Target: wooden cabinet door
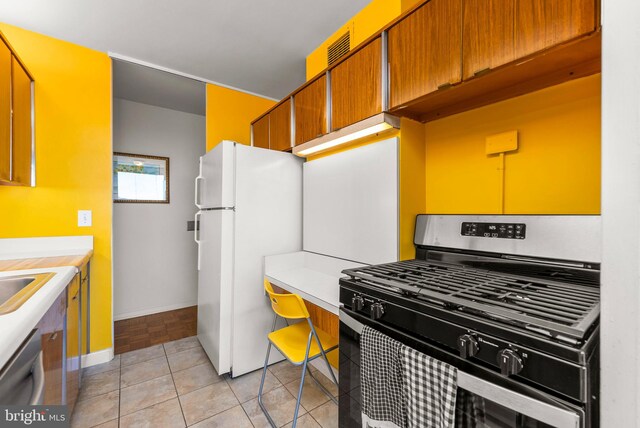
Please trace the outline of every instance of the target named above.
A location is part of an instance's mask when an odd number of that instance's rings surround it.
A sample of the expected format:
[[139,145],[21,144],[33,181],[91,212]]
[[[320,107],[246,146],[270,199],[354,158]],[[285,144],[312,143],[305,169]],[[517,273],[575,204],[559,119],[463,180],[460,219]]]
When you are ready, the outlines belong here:
[[388,50],[390,90],[390,107],[396,107],[437,90],[441,86],[461,82],[462,16],[462,0],[431,0],[406,17],[388,31]]
[[267,150],[269,147],[269,125],[270,127],[269,118],[268,114],[263,117],[257,121],[253,123],[253,143],[254,147],[266,148]]
[[595,31],[597,10],[595,0],[517,0],[515,11],[515,53],[517,58],[522,57],[590,32]]
[[514,25],[516,0],[463,0],[463,47],[462,51],[463,69],[463,79],[467,79],[482,71],[494,68],[515,60],[515,50]]
[[72,413],[79,391],[80,369],[80,274],[76,274],[72,281],[67,288],[66,334],[66,403],[69,408],[69,414]]
[[32,151],[32,123],[31,119],[32,115],[31,79],[16,59],[12,57],[12,98],[13,120],[12,124],[13,144],[13,162],[12,167],[13,173],[13,177],[12,181],[17,184],[27,185],[31,185]]
[[0,40],[0,182],[9,182],[11,178],[11,134],[10,130],[11,126],[11,71],[12,55],[10,50],[6,44]]
[[295,139],[294,144],[297,146],[327,133],[327,107],[326,98],[327,92],[326,75],[323,75],[294,95],[295,125]]
[[287,100],[275,108],[270,114],[270,127],[269,139],[270,143],[269,147],[273,150],[284,151],[291,149],[291,100],[287,98]]
[[89,336],[90,321],[89,317],[90,313],[90,291],[89,268],[89,263],[83,265],[81,269],[81,276],[80,295],[81,307],[80,314],[81,326],[80,330],[81,334],[81,355],[85,355],[90,353],[90,334]]
[[382,112],[381,53],[381,39],[377,38],[372,41],[331,70],[331,88],[332,130],[336,130],[352,124],[376,114]]
[[41,337],[45,385],[43,404],[48,405],[60,405],[64,403],[63,394],[62,396],[64,375],[63,371],[64,335],[64,320],[66,308],[66,289],[60,295],[38,324],[38,333]]

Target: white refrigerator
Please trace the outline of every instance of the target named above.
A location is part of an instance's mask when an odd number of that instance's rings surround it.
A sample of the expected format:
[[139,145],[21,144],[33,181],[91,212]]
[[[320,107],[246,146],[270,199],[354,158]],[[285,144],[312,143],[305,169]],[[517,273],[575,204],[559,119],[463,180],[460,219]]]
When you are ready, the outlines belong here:
[[[273,320],[273,314],[263,289],[264,256],[299,251],[302,246],[302,160],[291,154],[247,146],[229,141],[224,141],[200,158],[200,175],[196,178],[195,203],[199,210],[196,215],[195,238],[198,245],[198,307],[197,336],[219,375],[228,372],[234,377],[262,367],[266,351],[267,339]],[[278,353],[273,353],[273,363],[282,358]]]

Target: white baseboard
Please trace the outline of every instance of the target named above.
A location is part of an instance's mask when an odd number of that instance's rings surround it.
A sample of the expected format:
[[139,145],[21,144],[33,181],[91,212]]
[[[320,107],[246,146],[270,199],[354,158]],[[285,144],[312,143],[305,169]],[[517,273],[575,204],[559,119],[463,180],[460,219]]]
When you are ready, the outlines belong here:
[[104,363],[111,361],[114,357],[114,348],[113,347],[98,351],[88,354],[82,356],[82,367],[84,368]]
[[114,314],[114,321],[118,321],[126,319],[138,317],[163,312],[189,307],[197,305],[197,302],[190,302],[188,303],[182,303],[176,304],[160,307],[145,309],[137,311],[129,312],[121,314]]

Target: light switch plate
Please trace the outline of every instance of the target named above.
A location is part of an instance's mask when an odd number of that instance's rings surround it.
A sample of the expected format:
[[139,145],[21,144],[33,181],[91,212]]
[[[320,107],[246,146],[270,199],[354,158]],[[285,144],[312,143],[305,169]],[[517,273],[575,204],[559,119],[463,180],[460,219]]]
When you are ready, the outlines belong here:
[[518,131],[516,130],[493,135],[486,137],[486,154],[495,154],[508,152],[510,151],[514,151],[518,149]]
[[78,210],[78,227],[90,227],[92,224],[92,211],[90,210]]

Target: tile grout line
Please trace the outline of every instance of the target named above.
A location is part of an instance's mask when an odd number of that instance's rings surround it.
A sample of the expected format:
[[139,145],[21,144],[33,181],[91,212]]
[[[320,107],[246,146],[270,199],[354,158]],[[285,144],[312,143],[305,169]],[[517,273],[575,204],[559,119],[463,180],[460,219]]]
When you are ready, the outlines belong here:
[[[227,385],[238,402],[240,407],[248,419],[251,425],[255,428],[256,428],[256,426],[244,407],[238,396],[236,394],[228,380],[228,376],[222,375],[225,376],[224,380]],[[250,401],[249,399],[247,402]],[[215,371],[215,366],[214,369]]]
[[180,398],[175,381],[173,374],[173,372],[169,363],[168,358],[164,344],[160,345],[162,346],[169,370],[176,394],[176,398],[178,402],[183,420],[186,428],[188,426]]

